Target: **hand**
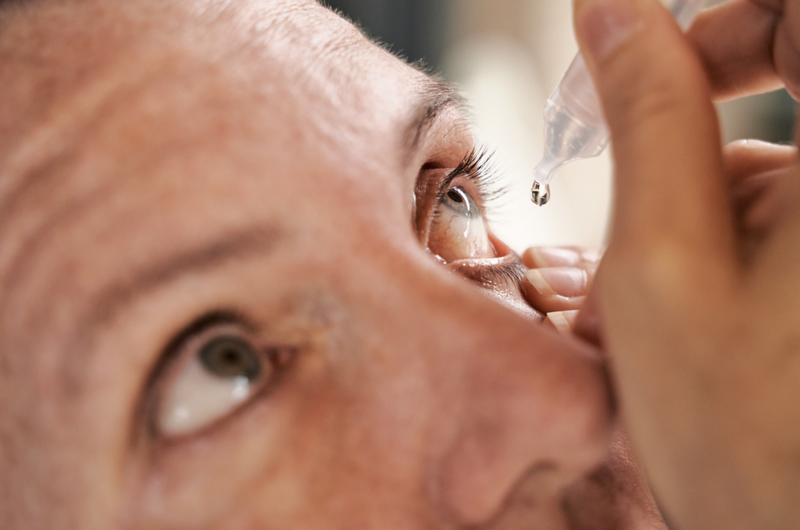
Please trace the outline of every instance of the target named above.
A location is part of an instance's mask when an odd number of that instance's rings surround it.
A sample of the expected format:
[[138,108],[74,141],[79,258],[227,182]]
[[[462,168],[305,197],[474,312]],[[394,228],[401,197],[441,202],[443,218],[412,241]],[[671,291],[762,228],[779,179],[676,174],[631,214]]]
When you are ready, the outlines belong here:
[[601,255],[599,250],[577,247],[534,247],[526,250],[522,256],[522,263],[529,268],[524,284],[524,293],[529,303],[539,311],[546,314],[545,325],[556,329],[562,333],[569,334],[578,314],[578,310],[582,307],[593,281]]
[[[615,207],[610,244],[596,278],[590,302],[599,318],[602,342],[609,355],[625,424],[666,516],[680,529],[771,529],[800,527],[800,467],[800,426],[796,411],[800,396],[800,172],[793,149],[757,144],[738,144],[722,150],[713,99],[721,95],[739,95],[781,80],[796,88],[800,72],[793,42],[800,42],[800,2],[775,3],[772,10],[742,1],[730,3],[707,15],[692,36],[696,44],[702,35],[721,35],[719,45],[694,46],[656,0],[576,0],[576,30],[597,85],[611,132],[616,171]],[[727,30],[722,20],[734,13],[761,13],[729,23]],[[725,59],[749,54],[750,60],[736,64]],[[752,34],[735,30],[752,23]],[[767,58],[775,56],[772,72]]]
[[726,99],[776,89],[784,85],[796,99],[800,93],[800,30],[800,6],[797,2],[782,0],[732,0],[701,13],[689,32],[690,39],[698,51],[708,74],[711,87],[716,99]]
[[[622,426],[617,424],[605,461],[590,473],[572,484],[562,492],[565,509],[570,513],[570,528],[590,528],[598,530],[667,530],[635,459]],[[576,247],[532,247],[523,252],[522,261],[529,270],[523,287],[528,303],[547,315],[544,324],[566,335],[572,334],[573,324],[589,293],[602,253],[596,249]]]

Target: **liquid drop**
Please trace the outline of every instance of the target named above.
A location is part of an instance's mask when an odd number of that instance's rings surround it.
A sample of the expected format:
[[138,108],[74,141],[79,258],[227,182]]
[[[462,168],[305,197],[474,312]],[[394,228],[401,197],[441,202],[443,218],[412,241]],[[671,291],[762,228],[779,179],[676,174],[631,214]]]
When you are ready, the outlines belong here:
[[538,181],[534,183],[532,190],[532,202],[538,206],[543,206],[548,203],[551,197],[549,185],[550,184],[542,186]]

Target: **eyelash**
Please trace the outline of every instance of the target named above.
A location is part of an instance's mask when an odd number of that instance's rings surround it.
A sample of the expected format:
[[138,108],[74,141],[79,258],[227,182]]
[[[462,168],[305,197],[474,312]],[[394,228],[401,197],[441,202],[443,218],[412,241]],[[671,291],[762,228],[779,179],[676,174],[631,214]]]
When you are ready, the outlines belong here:
[[494,153],[486,148],[473,148],[456,168],[451,171],[440,183],[435,195],[434,205],[435,209],[442,205],[445,197],[451,188],[452,182],[459,177],[469,180],[473,185],[478,195],[477,199],[485,218],[489,217],[496,204],[510,191],[506,185],[501,184],[502,175],[494,161]]

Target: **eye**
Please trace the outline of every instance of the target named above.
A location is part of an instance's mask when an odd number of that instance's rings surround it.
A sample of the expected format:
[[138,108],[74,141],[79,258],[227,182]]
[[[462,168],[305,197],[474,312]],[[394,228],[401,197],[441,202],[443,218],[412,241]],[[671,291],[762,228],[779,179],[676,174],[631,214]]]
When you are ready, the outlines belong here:
[[431,251],[449,263],[459,260],[491,258],[495,256],[483,215],[475,199],[463,186],[453,186],[442,197],[441,201],[434,209],[431,222],[428,244]]
[[187,342],[171,374],[166,377],[156,409],[156,429],[162,436],[173,437],[193,433],[211,425],[230,414],[275,380],[285,365],[287,352],[277,349],[261,351],[245,338],[232,334],[207,334]]

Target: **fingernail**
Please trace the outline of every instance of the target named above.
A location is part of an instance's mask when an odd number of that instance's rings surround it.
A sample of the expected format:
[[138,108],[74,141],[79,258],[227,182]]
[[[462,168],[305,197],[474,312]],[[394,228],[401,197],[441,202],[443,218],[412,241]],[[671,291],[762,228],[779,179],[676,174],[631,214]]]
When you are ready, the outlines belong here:
[[577,21],[576,28],[587,51],[591,54],[595,61],[601,61],[607,57],[634,34],[639,25],[639,15],[630,0],[587,0],[576,4],[577,11],[576,16]]
[[589,249],[587,248],[582,250],[581,255],[582,260],[586,262],[591,262],[598,263],[602,257],[602,251],[595,249]]
[[581,255],[577,252],[571,249],[559,247],[536,247],[529,250],[538,267],[565,267],[574,266],[580,263],[581,259]]
[[556,330],[563,334],[571,334],[572,325],[577,315],[578,311],[566,311],[564,312],[551,312],[546,315],[547,320],[556,328]]
[[544,296],[554,296],[573,297],[585,294],[585,290],[588,279],[586,272],[582,269],[565,267],[555,268],[531,269],[526,273],[528,280],[539,293]]

